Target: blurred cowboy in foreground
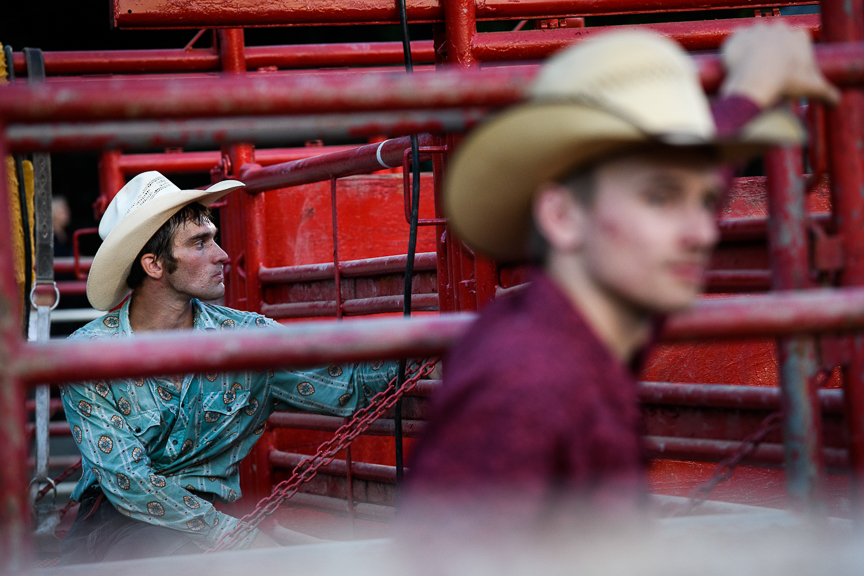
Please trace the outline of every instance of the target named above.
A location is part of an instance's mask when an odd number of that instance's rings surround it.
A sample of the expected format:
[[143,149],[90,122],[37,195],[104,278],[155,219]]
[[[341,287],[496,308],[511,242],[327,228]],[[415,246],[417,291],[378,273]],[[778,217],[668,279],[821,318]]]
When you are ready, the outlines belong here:
[[688,308],[703,288],[703,276],[718,235],[716,214],[730,180],[720,166],[757,155],[771,146],[800,143],[805,137],[798,121],[787,110],[771,108],[785,98],[805,97],[834,102],[838,96],[816,67],[808,35],[782,26],[759,26],[736,33],[724,46],[723,57],[728,73],[719,99],[710,107],[693,62],[677,44],[661,36],[640,32],[610,33],[559,53],[542,68],[525,104],[506,111],[470,135],[451,166],[445,201],[453,230],[473,249],[503,262],[531,259],[537,266],[526,290],[491,304],[445,361],[445,386],[434,402],[427,428],[414,453],[403,511],[410,522],[475,535],[478,522],[493,533],[557,526],[596,512],[633,511],[646,495],[635,376],[662,316]]

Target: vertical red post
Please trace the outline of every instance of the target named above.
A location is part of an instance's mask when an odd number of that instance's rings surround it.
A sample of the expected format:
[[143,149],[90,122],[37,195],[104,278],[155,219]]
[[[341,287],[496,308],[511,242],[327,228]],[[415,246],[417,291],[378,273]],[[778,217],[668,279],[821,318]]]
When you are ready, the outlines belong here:
[[[828,165],[831,174],[832,200],[838,232],[841,238],[845,261],[840,281],[843,286],[864,286],[864,196],[861,191],[864,184],[861,153],[864,148],[861,127],[864,120],[864,96],[860,90],[850,88],[842,90],[842,99],[838,106],[826,109],[826,142],[829,156]],[[844,395],[850,442],[850,458],[852,469],[852,497],[854,514],[864,517],[864,339],[857,337],[852,339],[852,357],[844,372]],[[859,41],[864,39],[864,7],[860,1],[824,0],[821,4],[823,42]]]
[[[241,190],[231,195],[226,205],[230,229],[226,235],[233,237],[228,244],[234,251],[229,253],[231,260],[231,272],[233,276],[238,274],[244,278],[245,291],[233,290],[237,287],[236,276],[232,280],[232,305],[252,311],[260,311],[262,300],[262,290],[258,277],[258,270],[264,262],[265,252],[264,216],[265,194],[249,195]],[[219,30],[219,47],[223,71],[228,74],[244,74],[246,70],[244,35],[243,29]],[[225,147],[224,152],[230,160],[229,177],[238,178],[241,165],[254,162],[254,151],[251,144],[236,144]]]
[[[448,289],[449,285],[448,244],[446,225],[440,224],[435,226],[436,236],[436,249],[437,261],[436,274],[438,290],[438,306],[439,312],[452,312],[454,308],[452,290]],[[433,166],[433,190],[435,219],[440,219],[445,217],[443,205],[443,188],[445,164],[445,154],[433,154],[432,158]],[[433,136],[432,145],[437,147],[446,145],[446,139],[441,136]]]
[[[821,455],[821,423],[816,386],[817,364],[815,338],[812,334],[778,339],[781,390],[785,412],[784,423],[784,438],[787,491],[791,507],[802,512],[821,514],[820,481],[824,466]],[[771,150],[765,158],[769,212],[768,231],[774,290],[800,290],[810,287],[808,241],[802,169],[802,151],[799,146]]]
[[100,196],[95,206],[97,215],[101,217],[110,202],[120,189],[125,185],[126,181],[119,164],[122,153],[120,150],[108,150],[102,152],[99,156],[98,164],[100,187]]
[[[332,226],[333,248],[334,276],[335,299],[337,320],[341,320],[343,315],[343,305],[341,291],[341,274],[339,268],[339,251],[338,228],[337,195],[337,180],[335,176],[331,176],[330,182],[331,186],[331,206]],[[353,512],[353,503],[351,507]]]
[[[473,39],[476,33],[476,9],[474,0],[444,0],[447,61],[450,65],[466,69],[478,67],[478,63],[473,54]],[[479,308],[493,299],[498,282],[497,273],[497,266],[491,259],[479,254],[474,254],[473,274],[474,278],[472,299],[476,306],[466,306],[464,301],[461,309]],[[462,287],[463,293],[467,287]]]
[[17,348],[21,345],[20,334],[18,286],[15,281],[13,248],[7,185],[6,162],[7,149],[4,126],[0,123],[0,403],[3,413],[0,423],[0,500],[0,573],[16,573],[23,570],[30,554],[29,521],[26,468],[27,458],[27,441],[25,433],[25,403],[22,387],[11,371]]
[[[226,300],[227,305],[246,310],[260,312],[263,295],[257,272],[265,260],[264,208],[265,194],[250,195],[241,189],[228,195],[226,207],[223,211],[223,237],[231,261],[230,268],[230,301]],[[272,488],[272,475],[267,454],[269,447],[262,439],[242,462],[240,468],[241,486],[249,501],[256,501],[270,493]],[[244,33],[243,29],[218,30],[219,49],[223,72],[227,74],[246,74]],[[254,150],[251,144],[240,143],[223,147],[223,156],[228,159],[227,173],[229,177],[239,179],[240,168],[245,164],[254,162]]]

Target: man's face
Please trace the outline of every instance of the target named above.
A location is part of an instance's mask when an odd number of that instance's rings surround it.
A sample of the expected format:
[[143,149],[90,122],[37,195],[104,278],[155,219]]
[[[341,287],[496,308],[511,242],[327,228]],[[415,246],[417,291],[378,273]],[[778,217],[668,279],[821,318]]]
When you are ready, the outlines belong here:
[[167,281],[174,290],[182,295],[203,300],[214,300],[223,296],[225,291],[223,272],[223,265],[228,259],[227,255],[215,241],[216,227],[205,219],[200,225],[187,221],[185,225],[178,228],[173,240],[173,253],[177,261],[177,269],[172,273],[167,274]]
[[719,236],[716,224],[716,209],[722,193],[723,183],[717,167],[694,155],[669,156],[633,155],[599,165],[594,172],[595,195],[592,203],[586,207],[585,230],[582,247],[584,271],[597,288],[626,303],[653,312],[673,312],[687,307],[702,290],[704,273],[709,263],[711,251]]

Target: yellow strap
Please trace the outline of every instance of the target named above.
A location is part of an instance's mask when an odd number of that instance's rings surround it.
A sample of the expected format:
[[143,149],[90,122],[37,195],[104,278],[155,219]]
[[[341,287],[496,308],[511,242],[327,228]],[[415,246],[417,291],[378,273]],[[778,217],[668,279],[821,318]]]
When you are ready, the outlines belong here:
[[3,45],[4,44],[0,43],[0,84],[4,84],[7,83],[8,73],[5,57],[5,53],[3,50]]

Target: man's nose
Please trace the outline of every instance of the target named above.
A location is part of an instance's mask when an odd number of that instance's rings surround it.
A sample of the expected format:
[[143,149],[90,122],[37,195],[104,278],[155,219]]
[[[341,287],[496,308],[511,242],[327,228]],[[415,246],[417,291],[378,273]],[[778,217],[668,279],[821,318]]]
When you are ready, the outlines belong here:
[[686,218],[686,222],[683,233],[683,241],[688,248],[703,250],[709,250],[713,248],[719,240],[719,229],[714,211],[701,208],[691,211],[690,215]]
[[229,258],[227,254],[218,244],[214,242],[215,249],[214,261],[218,263],[222,263],[227,262]]

